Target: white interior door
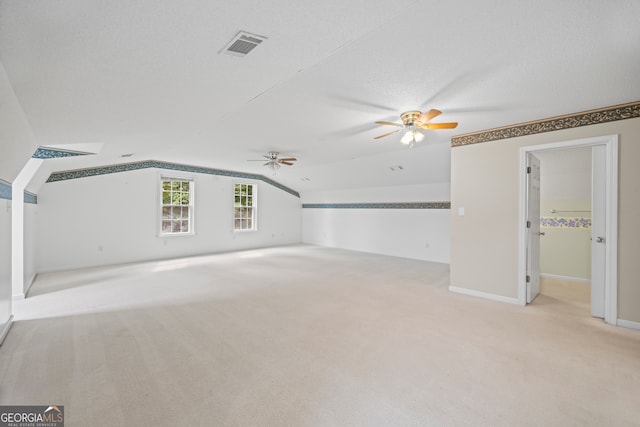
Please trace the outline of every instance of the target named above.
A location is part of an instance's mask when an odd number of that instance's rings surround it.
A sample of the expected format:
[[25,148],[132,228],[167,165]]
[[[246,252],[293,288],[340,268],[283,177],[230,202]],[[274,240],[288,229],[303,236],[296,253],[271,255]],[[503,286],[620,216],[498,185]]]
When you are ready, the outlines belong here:
[[606,263],[606,247],[607,243],[606,228],[606,147],[603,145],[597,145],[592,148],[592,219],[591,242],[591,316],[604,318],[605,314],[605,285]]
[[538,295],[540,287],[540,185],[540,160],[533,153],[527,153],[527,264],[526,268],[527,294],[527,303],[532,302],[534,298]]

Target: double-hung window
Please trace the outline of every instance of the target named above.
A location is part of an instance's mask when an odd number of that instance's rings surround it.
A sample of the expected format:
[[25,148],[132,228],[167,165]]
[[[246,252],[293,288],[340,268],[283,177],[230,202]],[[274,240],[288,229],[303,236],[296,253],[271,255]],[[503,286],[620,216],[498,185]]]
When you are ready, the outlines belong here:
[[161,180],[161,235],[184,235],[193,233],[193,206],[194,183],[191,179],[162,177]]
[[248,231],[257,230],[256,217],[256,186],[252,184],[235,184],[234,189],[234,230],[239,231]]

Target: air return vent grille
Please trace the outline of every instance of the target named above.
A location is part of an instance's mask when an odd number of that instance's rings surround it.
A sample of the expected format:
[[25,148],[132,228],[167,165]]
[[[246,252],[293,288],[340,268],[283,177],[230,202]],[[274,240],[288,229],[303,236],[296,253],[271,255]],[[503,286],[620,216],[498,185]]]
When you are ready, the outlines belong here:
[[242,31],[239,31],[236,35],[224,48],[221,53],[237,56],[244,57],[265,40],[267,39],[266,37],[257,35]]

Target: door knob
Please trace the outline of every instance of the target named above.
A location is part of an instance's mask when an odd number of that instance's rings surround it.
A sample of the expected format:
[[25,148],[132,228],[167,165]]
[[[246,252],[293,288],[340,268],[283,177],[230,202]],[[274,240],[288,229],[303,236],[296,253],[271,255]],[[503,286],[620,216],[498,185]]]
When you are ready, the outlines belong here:
[[605,242],[605,238],[603,237],[596,237],[596,242],[599,243],[603,243]]

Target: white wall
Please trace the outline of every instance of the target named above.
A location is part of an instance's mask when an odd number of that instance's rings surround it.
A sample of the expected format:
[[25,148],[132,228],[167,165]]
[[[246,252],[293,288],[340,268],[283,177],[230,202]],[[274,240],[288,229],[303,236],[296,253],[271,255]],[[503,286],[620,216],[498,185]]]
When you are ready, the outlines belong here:
[[[3,65],[0,61],[0,178],[11,183],[35,151],[37,146],[30,126],[10,84]],[[12,284],[11,279],[11,214],[7,207],[11,204],[6,200],[0,198],[0,337],[3,332],[11,315]]]
[[[258,232],[233,232],[233,184],[237,182],[253,182],[229,177],[151,169],[143,169],[44,184],[38,196],[36,268],[41,272],[177,257],[250,248],[297,243],[301,241],[300,199],[261,181],[254,182],[258,188]],[[159,183],[161,174],[171,176],[193,176],[195,184],[195,215],[194,222],[195,236],[158,237]]]
[[8,325],[8,321],[11,315],[12,284],[11,283],[11,214],[10,210],[11,202],[7,200],[0,199],[0,336]]
[[24,276],[25,296],[36,275],[36,251],[38,246],[37,235],[37,222],[38,206],[37,204],[25,203],[24,208],[24,253],[23,257],[24,265]]
[[[354,209],[304,208],[302,214],[303,234],[302,239],[304,243],[431,261],[445,263],[450,263],[450,209]],[[345,203],[422,202],[449,201],[449,183],[341,190],[306,193],[302,195],[303,203]]]

